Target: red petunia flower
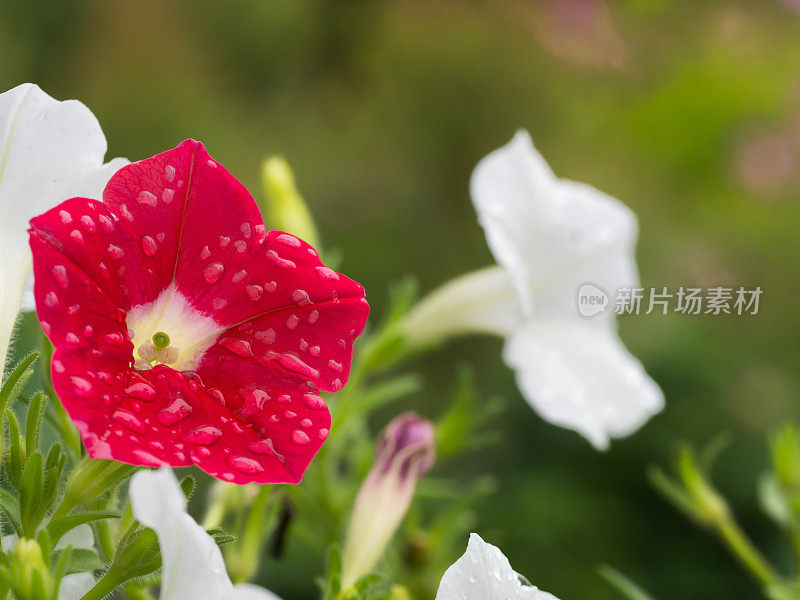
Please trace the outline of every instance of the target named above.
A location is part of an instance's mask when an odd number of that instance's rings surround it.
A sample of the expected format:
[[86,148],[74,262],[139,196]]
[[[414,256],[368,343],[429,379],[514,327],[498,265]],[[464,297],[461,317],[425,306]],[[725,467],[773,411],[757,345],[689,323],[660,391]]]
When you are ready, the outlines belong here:
[[123,168],[109,180],[101,202],[75,197],[31,221],[30,240],[33,256],[37,313],[44,331],[55,347],[51,368],[55,390],[79,431],[90,456],[146,466],[186,466],[194,464],[215,477],[238,483],[297,483],[329,433],[330,414],[318,391],[339,391],[349,376],[353,340],[362,332],[369,310],[362,286],[324,266],[315,250],[297,237],[278,231],[267,232],[253,199],[244,186],[210,156],[202,144],[188,139],[174,149]]

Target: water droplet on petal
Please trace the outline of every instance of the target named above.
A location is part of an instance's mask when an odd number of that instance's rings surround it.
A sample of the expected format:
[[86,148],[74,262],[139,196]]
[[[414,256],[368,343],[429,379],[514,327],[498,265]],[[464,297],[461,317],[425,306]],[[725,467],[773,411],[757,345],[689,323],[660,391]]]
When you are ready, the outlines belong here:
[[57,284],[63,289],[67,289],[68,285],[68,280],[66,268],[62,265],[57,265],[52,268],[51,273]]
[[291,247],[300,247],[301,243],[298,238],[292,235],[283,233],[275,238],[278,242]]
[[224,267],[222,263],[216,262],[212,263],[205,268],[203,274],[205,279],[207,283],[212,284],[218,281],[222,275],[224,271]]
[[51,308],[55,307],[59,304],[59,300],[57,295],[53,291],[46,293],[44,301],[45,305]]
[[264,469],[259,462],[254,459],[247,457],[233,455],[229,457],[228,462],[230,466],[239,471],[246,474],[256,474],[262,472]]
[[299,374],[309,379],[317,379],[319,376],[319,372],[304,362],[298,357],[292,354],[284,353],[268,352],[265,356],[265,360],[276,360],[280,365],[288,370]]
[[319,410],[325,408],[326,406],[325,402],[319,394],[311,393],[307,393],[303,395],[303,400],[307,407],[313,410]]
[[174,179],[176,174],[176,170],[174,166],[170,165],[166,165],[165,168],[165,176],[167,180],[167,181],[172,182]]
[[244,288],[249,298],[253,301],[257,301],[261,299],[264,290],[262,286],[256,285],[249,285]]
[[270,328],[263,331],[259,331],[255,332],[254,336],[256,340],[260,341],[267,344],[271,344],[275,341],[276,337],[276,333],[274,329]]
[[67,225],[71,223],[72,223],[72,218],[70,214],[70,213],[65,210],[59,210],[59,215],[61,219],[62,224]]
[[114,225],[111,219],[104,215],[99,215],[98,219],[101,229],[107,234],[112,233],[114,229]]
[[156,253],[157,249],[157,245],[155,240],[149,236],[143,236],[141,239],[141,244],[142,250],[145,255],[149,257],[153,257]]
[[123,345],[124,341],[123,336],[119,333],[114,332],[104,335],[103,339],[105,343],[110,345],[119,347]]
[[223,308],[226,304],[226,300],[223,298],[215,298],[212,302],[212,304],[215,310],[219,310]]
[[250,238],[252,234],[251,230],[251,226],[249,222],[245,222],[241,224],[240,229],[245,238],[248,239]]
[[292,294],[292,300],[299,305],[303,306],[311,304],[310,296],[307,291],[300,289],[296,289]]
[[247,245],[245,241],[241,240],[237,240],[235,243],[235,247],[238,253],[242,254],[246,251],[247,247]]
[[319,277],[326,280],[338,280],[340,275],[328,267],[322,266],[316,266],[315,270]]
[[224,338],[218,343],[223,347],[229,350],[238,356],[245,358],[249,358],[254,356],[250,343],[245,340],[242,340],[230,338]]
[[153,207],[157,205],[158,200],[156,196],[152,193],[148,191],[141,191],[137,197],[137,203],[144,204]]
[[286,325],[289,330],[294,330],[297,326],[299,322],[299,318],[295,315],[290,315],[287,319],[286,321]]
[[309,313],[308,318],[308,324],[312,324],[316,323],[319,318],[319,311],[317,310],[313,310]]
[[70,238],[74,240],[77,244],[84,245],[84,239],[82,234],[78,229],[74,230],[70,233]]
[[155,400],[157,393],[156,388],[151,384],[145,381],[137,381],[125,388],[126,395],[149,402]]
[[269,250],[267,253],[267,257],[279,267],[287,269],[293,269],[297,266],[293,261],[286,259],[281,258],[274,250]]
[[120,247],[113,244],[109,244],[108,249],[108,253],[110,257],[114,260],[120,260],[124,255],[124,251]]
[[209,246],[204,246],[201,250],[200,255],[200,259],[204,260],[211,256],[211,253],[208,247]]
[[124,409],[116,409],[112,415],[112,420],[113,420],[125,426],[135,432],[141,434],[145,433],[145,427],[142,421],[136,415],[129,411]]
[[245,279],[247,275],[247,273],[245,270],[241,270],[237,272],[232,276],[232,282],[235,283],[239,283]]
[[310,440],[309,436],[302,430],[295,430],[292,435],[292,440],[295,444],[302,445],[309,444]]
[[219,239],[219,245],[221,249],[222,249],[226,248],[229,243],[231,238],[227,236],[220,236]]
[[87,232],[92,233],[96,232],[96,225],[93,219],[89,215],[85,215],[80,218],[81,223]]
[[176,424],[189,416],[192,412],[192,408],[182,397],[178,397],[165,408],[156,414],[156,417],[161,424],[165,426],[171,426]]
[[211,425],[205,425],[197,428],[185,434],[182,439],[186,442],[206,446],[212,445],[222,437],[223,433],[221,429]]
[[162,193],[162,201],[166,204],[171,204],[174,198],[174,191],[173,189],[165,188]]

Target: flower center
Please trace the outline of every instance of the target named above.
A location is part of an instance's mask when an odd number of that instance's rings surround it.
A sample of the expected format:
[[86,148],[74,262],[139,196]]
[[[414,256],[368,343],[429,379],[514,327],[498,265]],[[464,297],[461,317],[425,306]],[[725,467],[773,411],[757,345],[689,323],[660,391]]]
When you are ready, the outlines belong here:
[[127,316],[128,329],[132,332],[134,366],[139,370],[147,370],[158,364],[168,365],[177,370],[186,371],[195,370],[203,354],[214,342],[223,329],[214,319],[196,310],[185,296],[178,292],[173,285],[168,288],[153,302],[133,307]]

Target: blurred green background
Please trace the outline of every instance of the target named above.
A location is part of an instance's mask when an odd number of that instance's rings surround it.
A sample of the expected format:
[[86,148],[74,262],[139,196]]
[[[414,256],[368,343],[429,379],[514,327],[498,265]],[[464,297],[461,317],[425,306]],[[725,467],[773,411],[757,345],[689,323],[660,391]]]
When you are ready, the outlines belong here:
[[[768,459],[764,434],[800,416],[800,310],[800,234],[800,6],[791,0],[707,1],[623,0],[377,1],[67,1],[23,2],[0,0],[0,90],[31,80],[58,99],[79,98],[98,116],[109,141],[109,157],[145,158],[193,136],[256,193],[259,189],[259,164],[265,153],[283,153],[294,167],[300,187],[315,214],[325,245],[343,251],[342,269],[365,285],[376,319],[384,312],[388,283],[410,273],[419,279],[422,291],[492,261],[468,197],[468,177],[476,162],[523,126],[560,176],[587,182],[625,201],[640,217],[640,269],[644,286],[762,286],[761,314],[748,317],[633,316],[622,319],[622,337],[666,392],[667,409],[631,438],[600,455],[575,434],[543,423],[524,403],[500,358],[501,340],[471,336],[411,366],[425,376],[426,388],[402,406],[436,417],[451,390],[457,364],[473,363],[482,395],[505,397],[507,408],[495,425],[504,441],[448,471],[461,479],[490,471],[498,477],[498,492],[481,507],[475,530],[505,550],[513,566],[539,586],[566,600],[618,598],[594,573],[598,563],[612,563],[660,598],[759,599],[761,594],[715,541],[680,518],[647,484],[644,471],[648,464],[669,462],[679,439],[702,445],[721,432],[732,432],[733,444],[718,463],[714,480],[729,494],[746,529],[778,563],[790,551],[756,505],[755,484]],[[269,565],[262,581],[289,600],[315,598],[313,562],[298,547],[289,549],[290,566]]]

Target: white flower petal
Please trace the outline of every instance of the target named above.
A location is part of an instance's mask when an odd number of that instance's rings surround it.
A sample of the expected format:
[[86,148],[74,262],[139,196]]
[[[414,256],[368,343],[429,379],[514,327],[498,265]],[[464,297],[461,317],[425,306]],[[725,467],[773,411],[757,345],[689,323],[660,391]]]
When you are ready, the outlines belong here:
[[433,292],[417,305],[404,321],[404,329],[407,336],[417,344],[440,340],[452,335],[467,333],[489,333],[505,336],[512,332],[522,319],[520,305],[509,275],[503,267],[496,266],[469,273],[452,280]]
[[498,548],[483,541],[478,535],[473,533],[470,538],[466,552],[445,572],[437,592],[436,600],[559,600],[553,596],[533,586],[523,584],[518,573],[513,570],[508,560]]
[[[27,232],[28,220],[73,196],[100,198],[102,190],[109,177],[127,161],[118,158],[103,166],[103,158],[107,148],[105,138],[97,120],[87,107],[75,100],[57,102],[34,84],[23,84],[0,95],[0,374],[1,378],[15,319],[20,308],[24,283],[29,272],[31,263]],[[25,308],[31,308],[29,296]]]
[[90,573],[80,573],[68,575],[62,578],[59,589],[58,600],[77,600],[81,598],[95,585],[96,581],[95,577]]
[[65,534],[64,534],[56,545],[56,550],[61,550],[71,545],[74,549],[94,549],[94,535],[91,526],[87,524],[77,526]]
[[618,338],[613,321],[580,319],[548,320],[533,319],[507,341],[504,351],[505,362],[515,370],[519,388],[531,406],[547,421],[579,432],[600,450],[608,447],[609,438],[629,435],[663,407],[663,394],[657,385],[648,377],[640,363],[630,354]]
[[263,588],[250,584],[240,584],[235,586],[233,593],[225,598],[225,600],[281,600],[278,596]]
[[518,292],[526,315],[575,315],[575,295],[579,286],[587,282],[594,283],[611,294],[620,286],[635,286],[638,281],[634,253],[637,230],[636,216],[620,202],[589,186],[556,178],[542,157],[535,149],[527,132],[521,131],[505,146],[489,154],[475,168],[471,182],[471,195],[490,248],[499,264],[507,269]]
[[153,529],[157,533],[163,560],[163,570],[160,600],[218,600],[233,594],[233,586],[227,574],[220,549],[211,536],[186,513],[186,500],[172,471],[167,468],[157,471],[139,471],[132,478],[129,491],[134,515],[144,525]]

